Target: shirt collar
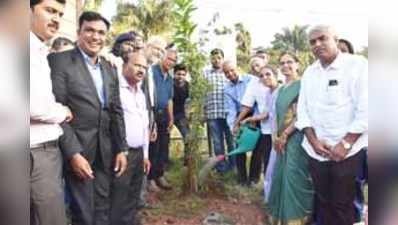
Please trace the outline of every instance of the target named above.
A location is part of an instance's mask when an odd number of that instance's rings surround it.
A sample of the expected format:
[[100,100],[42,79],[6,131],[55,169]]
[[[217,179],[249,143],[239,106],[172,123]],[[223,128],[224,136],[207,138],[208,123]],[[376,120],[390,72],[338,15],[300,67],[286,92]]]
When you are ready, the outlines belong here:
[[325,69],[322,65],[320,61],[321,60],[317,60],[316,65],[318,68],[319,69],[327,70],[332,69],[338,69],[342,66],[343,62],[342,57],[343,59],[343,52],[342,54],[339,50],[338,53],[336,57],[332,63],[328,66]]
[[222,69],[220,68],[221,69],[217,69],[212,66],[210,68],[210,72],[213,73],[222,73]]
[[229,80],[228,79],[228,83],[231,85],[229,86],[234,86],[244,82],[244,77],[242,75],[238,75],[238,82],[236,84]]
[[119,83],[120,87],[125,88],[130,88],[130,86],[127,81],[124,75],[120,75],[122,76],[119,76]]
[[[124,75],[120,75],[122,76],[119,76],[119,84],[121,88],[125,88],[131,90],[135,90],[128,82],[125,76]],[[140,92],[141,90],[141,83],[138,83],[137,86],[137,92]]]
[[335,59],[329,67],[331,68],[338,69],[343,65],[343,52],[342,54],[339,50],[338,53]]
[[[165,80],[172,79],[173,79],[173,77],[170,73],[170,71],[163,72],[163,69],[161,64],[159,63],[155,65],[159,70],[161,72],[157,75],[159,76],[163,79]],[[166,76],[163,75],[167,74],[166,75]]]
[[97,63],[94,65],[92,64],[91,59],[79,46],[78,48],[81,53],[82,53],[85,63],[95,68],[98,68],[100,65],[100,57],[98,57]]
[[30,45],[34,48],[41,50],[39,51],[44,51],[48,52],[49,50],[49,49],[45,42],[41,41],[38,37],[39,36],[35,35],[31,30],[30,33]]

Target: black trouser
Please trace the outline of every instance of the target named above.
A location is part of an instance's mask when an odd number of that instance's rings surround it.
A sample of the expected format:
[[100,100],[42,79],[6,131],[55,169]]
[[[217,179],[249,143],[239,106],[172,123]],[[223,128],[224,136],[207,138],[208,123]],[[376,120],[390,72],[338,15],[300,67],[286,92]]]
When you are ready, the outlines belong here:
[[140,225],[141,223],[140,219],[137,217],[138,209],[138,203],[141,191],[142,184],[144,175],[143,164],[143,152],[142,148],[130,148],[129,153],[127,157],[128,161],[128,166],[125,172],[122,176],[118,178],[114,178],[112,185],[112,194],[111,217],[112,225]]
[[362,218],[362,214],[364,207],[365,202],[364,189],[365,183],[369,182],[368,181],[368,161],[367,148],[365,148],[360,151],[360,167],[358,175],[357,173],[356,184],[356,197],[354,201],[354,206],[356,215],[355,222],[360,222]]
[[65,179],[66,185],[70,193],[71,197],[70,207],[71,211],[73,225],[107,225],[112,224],[110,220],[110,203],[111,185],[112,177],[114,176],[112,168],[105,168],[103,161],[101,158],[101,154],[98,153],[94,162],[91,166],[95,177],[93,180],[82,180],[73,173],[70,168],[66,169],[65,174]]
[[157,132],[158,136],[156,142],[150,143],[149,150],[149,158],[151,162],[152,166],[150,172],[148,176],[148,180],[156,179],[164,176],[165,166],[168,161],[169,157],[169,143],[170,135],[168,131],[168,119],[166,113],[158,113],[156,116]]
[[176,126],[180,133],[183,138],[184,146],[184,157],[185,161],[187,157],[187,151],[188,147],[187,144],[187,140],[186,140],[189,130],[189,126],[187,118],[183,117],[181,118],[175,118],[174,125]]
[[355,196],[355,179],[358,171],[360,160],[360,154],[357,154],[343,161],[339,162],[329,161],[323,162],[310,158],[309,163],[310,171],[314,184],[315,192],[316,192],[318,212],[322,214],[322,219],[321,223],[324,225],[353,225],[355,214],[352,206]]
[[[260,134],[261,135],[257,143],[255,148],[252,153],[251,162],[250,160],[249,182],[258,183],[260,179],[263,165],[264,163],[264,170],[266,169],[269,159],[270,154],[272,147],[272,140],[271,135]],[[246,157],[246,153],[236,155],[236,159],[238,174],[238,182],[242,184],[247,183]]]

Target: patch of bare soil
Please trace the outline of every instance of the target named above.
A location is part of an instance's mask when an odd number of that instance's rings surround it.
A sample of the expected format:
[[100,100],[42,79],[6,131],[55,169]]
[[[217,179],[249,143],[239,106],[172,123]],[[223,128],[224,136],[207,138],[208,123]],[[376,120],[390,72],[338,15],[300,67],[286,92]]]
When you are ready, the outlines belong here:
[[[260,202],[252,202],[246,199],[234,199],[223,196],[202,196],[195,199],[184,197],[172,200],[167,200],[162,197],[149,196],[150,202],[156,208],[152,209],[147,209],[142,212],[143,221],[143,225],[201,225],[207,216],[212,212],[220,214],[231,221],[236,225],[265,225],[266,214]],[[168,202],[162,202],[166,200]]]

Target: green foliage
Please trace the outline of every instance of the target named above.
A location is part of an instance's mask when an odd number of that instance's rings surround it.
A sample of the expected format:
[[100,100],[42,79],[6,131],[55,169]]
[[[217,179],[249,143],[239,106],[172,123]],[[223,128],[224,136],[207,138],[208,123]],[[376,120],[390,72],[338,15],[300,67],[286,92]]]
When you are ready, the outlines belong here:
[[203,101],[209,88],[209,86],[204,78],[202,74],[203,68],[206,63],[206,58],[204,54],[199,51],[199,43],[193,41],[192,35],[197,26],[192,20],[192,13],[197,9],[194,5],[194,0],[174,0],[175,6],[173,9],[173,15],[175,19],[174,27],[175,31],[174,37],[174,41],[179,51],[183,63],[187,65],[192,79],[190,85],[190,108],[188,116],[190,127],[190,132],[187,138],[189,148],[187,149],[188,159],[188,167],[184,186],[185,192],[195,193],[199,190],[197,177],[198,175],[198,168],[200,156],[199,154],[201,141],[198,137],[204,136],[204,131],[202,122],[204,113],[203,110]]
[[84,5],[84,10],[87,11],[98,11],[104,1],[102,0],[87,0]]
[[236,53],[237,55],[237,64],[239,68],[243,71],[249,71],[249,64],[251,56],[251,37],[250,32],[246,30],[246,29],[242,23],[236,23],[235,25],[235,29],[237,33],[236,35],[237,49]]
[[273,47],[273,49],[283,51],[290,51],[295,53],[296,55],[300,52],[305,52],[310,50],[309,46],[308,37],[307,33],[308,25],[301,26],[297,25],[295,25],[292,30],[291,28],[286,27],[282,29],[282,33],[278,33],[274,35],[274,39],[271,43]]
[[155,35],[161,35],[167,33],[172,33],[174,19],[172,10],[173,6],[173,2],[166,0],[139,0],[137,4],[130,3],[124,2],[118,2],[117,11],[117,15],[112,19],[113,23],[113,33],[117,34],[131,30],[136,30],[142,33],[146,41],[149,37]]
[[271,43],[272,47],[267,49],[267,51],[270,55],[270,60],[269,64],[278,67],[279,65],[279,59],[280,55],[284,52],[291,52],[299,58],[300,62],[300,69],[299,74],[302,74],[307,67],[314,62],[315,59],[312,53],[311,54],[307,33],[308,25],[301,26],[295,25],[292,30],[287,27],[282,29],[282,33],[278,33],[274,35],[274,39]]
[[221,35],[232,34],[232,30],[229,28],[225,26],[221,27],[223,28],[218,28],[214,29],[214,33],[217,35]]
[[[291,52],[297,56],[300,62],[299,74],[302,75],[305,69],[311,64],[315,61],[315,58],[311,51],[299,51],[297,52]],[[270,59],[269,64],[276,68],[280,67],[279,66],[279,59],[282,53],[287,51],[272,48],[268,48],[267,51],[270,56]]]

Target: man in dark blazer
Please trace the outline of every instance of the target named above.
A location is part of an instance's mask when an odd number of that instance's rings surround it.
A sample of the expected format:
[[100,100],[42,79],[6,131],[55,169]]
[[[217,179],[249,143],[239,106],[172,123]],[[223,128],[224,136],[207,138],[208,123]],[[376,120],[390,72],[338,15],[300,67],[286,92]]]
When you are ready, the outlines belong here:
[[49,55],[49,61],[56,100],[69,107],[75,116],[73,122],[63,125],[64,134],[60,140],[60,147],[63,152],[66,161],[65,178],[67,188],[71,195],[72,225],[112,225],[109,216],[111,206],[110,199],[113,176],[121,176],[126,169],[127,163],[125,152],[127,152],[127,145],[125,139],[125,128],[120,100],[116,70],[102,58],[98,56],[105,43],[106,34],[110,25],[108,21],[98,13],[92,12],[84,12],[79,20],[77,47],[66,52]]

